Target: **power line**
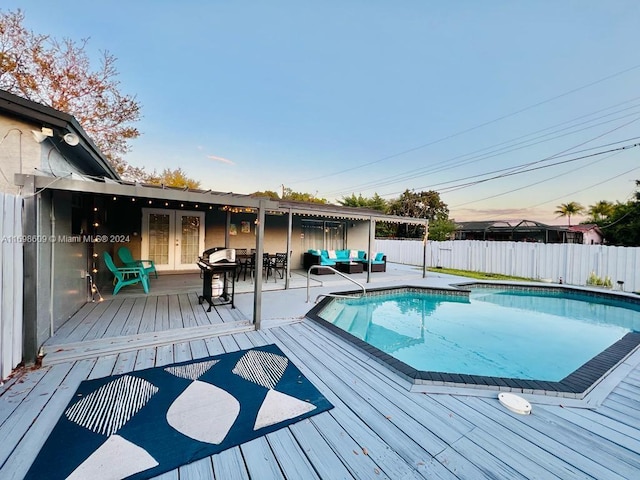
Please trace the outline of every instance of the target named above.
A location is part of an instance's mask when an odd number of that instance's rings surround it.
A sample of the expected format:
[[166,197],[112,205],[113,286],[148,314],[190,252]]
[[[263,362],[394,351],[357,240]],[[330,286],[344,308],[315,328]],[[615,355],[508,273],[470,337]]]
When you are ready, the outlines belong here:
[[[545,104],[585,89],[629,72],[640,67],[640,63],[633,66],[576,88],[557,95],[494,119],[441,138],[382,158],[336,172],[314,177],[318,180],[338,175],[369,166],[419,150],[424,148],[462,135],[519,114]],[[291,181],[288,184],[293,184],[308,180],[308,178],[299,180]]]
[[630,173],[636,170],[640,169],[640,165],[639,167],[635,167],[620,174],[614,176],[607,179],[588,186],[579,190],[561,195],[561,196],[533,205],[526,207],[527,208],[534,208],[543,205],[580,193],[584,191],[603,184],[615,179],[621,177]]
[[[395,184],[408,179],[412,179],[432,173],[438,173],[455,168],[502,155],[553,140],[599,126],[640,113],[635,112],[603,122],[557,136],[531,143],[526,143],[573,128],[640,106],[640,104],[629,107],[576,124],[535,137],[529,140],[516,143],[478,155],[472,157],[464,161],[451,163],[454,160],[461,159],[492,148],[500,146],[564,125],[618,106],[636,99],[635,98],[628,101],[578,117],[574,119],[521,136],[468,153],[444,160],[430,166],[411,170],[405,173],[388,176],[382,181],[373,181],[354,186],[350,190],[369,189]],[[328,196],[345,194],[346,190],[323,192]],[[435,168],[443,164],[447,165],[440,168]],[[523,146],[515,148],[518,144]]]
[[[596,139],[606,135],[633,122],[640,120],[640,118],[634,120],[605,133],[586,141],[553,155],[540,160],[519,165],[520,166],[510,167],[492,172],[476,175],[468,178],[475,178],[501,172],[511,172],[508,174],[500,175],[493,178],[501,178],[504,176],[510,176],[522,172],[522,173],[532,171],[537,169],[532,169],[522,170],[525,168],[534,165],[549,161],[553,159],[560,158],[567,155],[569,151],[574,149]],[[449,192],[487,181],[492,179],[487,179],[481,181],[449,187],[447,187]],[[571,160],[564,162],[559,162],[545,166],[544,168],[557,165],[576,160]],[[422,187],[418,189],[434,188],[434,186]],[[577,159],[588,158],[588,156],[580,157]],[[621,147],[621,151],[627,147]],[[573,152],[577,154],[581,152]],[[449,184],[453,182],[445,182]]]
[[[471,179],[478,178],[499,173],[504,174],[493,178],[500,178],[506,175],[507,172],[516,172],[520,169],[551,160],[569,155],[568,151],[614,131],[627,125],[625,124],[589,140],[558,153],[544,158],[543,159],[514,166],[511,166],[496,170],[457,179],[427,186],[417,188],[418,190],[431,189],[444,185]],[[572,153],[576,154],[592,150],[596,148],[602,148],[628,141],[634,140],[640,137],[633,137],[626,140],[614,142],[582,150]],[[488,179],[476,182],[472,182],[446,187],[448,192],[487,181],[491,179]],[[554,166],[565,162],[559,162],[548,166]],[[611,151],[615,151],[618,149],[613,149],[601,153],[606,153]],[[588,155],[577,159],[587,158],[592,155]],[[395,192],[386,195],[393,195],[401,192]],[[632,121],[639,121],[639,118]]]
[[562,161],[547,165],[538,166],[513,172],[509,172],[473,182],[452,187],[448,192],[465,187],[487,182],[493,180],[521,174],[539,170],[580,160],[612,152],[626,150],[640,146],[640,142],[615,149],[607,150],[609,151],[599,152],[575,158]]
[[515,189],[493,195],[449,207],[452,208],[456,208],[470,204],[495,198],[512,193],[519,192],[528,188],[544,183],[548,181],[557,179],[559,177],[575,173],[576,170],[586,168],[620,154],[623,152],[619,151],[613,153],[610,155],[603,158],[599,158],[587,164],[558,175],[553,176]]

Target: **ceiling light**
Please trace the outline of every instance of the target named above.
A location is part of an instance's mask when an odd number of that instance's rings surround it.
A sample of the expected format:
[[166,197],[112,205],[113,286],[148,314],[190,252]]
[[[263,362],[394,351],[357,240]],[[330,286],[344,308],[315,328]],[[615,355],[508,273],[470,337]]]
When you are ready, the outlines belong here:
[[75,146],[79,144],[80,139],[79,138],[76,134],[70,133],[68,133],[63,136],[64,141],[69,145],[71,146]]

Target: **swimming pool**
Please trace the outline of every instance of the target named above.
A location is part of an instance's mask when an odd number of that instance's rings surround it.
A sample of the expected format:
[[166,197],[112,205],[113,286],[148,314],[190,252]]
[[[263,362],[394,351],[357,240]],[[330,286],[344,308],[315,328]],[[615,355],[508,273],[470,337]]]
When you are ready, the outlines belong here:
[[389,289],[377,289],[360,298],[326,298],[307,315],[351,341],[417,383],[460,384],[569,396],[580,398],[605,374],[640,344],[640,302],[565,288],[485,284],[477,283],[451,290],[408,287]]

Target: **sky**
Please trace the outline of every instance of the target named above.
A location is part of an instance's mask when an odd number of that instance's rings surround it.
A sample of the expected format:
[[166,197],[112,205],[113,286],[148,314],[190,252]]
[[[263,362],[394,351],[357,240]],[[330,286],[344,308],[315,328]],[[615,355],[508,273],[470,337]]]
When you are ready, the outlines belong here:
[[554,213],[559,205],[574,201],[587,207],[601,200],[626,202],[632,197],[640,171],[640,136],[640,3],[636,0],[506,0],[430,2],[421,0],[359,0],[181,1],[149,0],[94,2],[68,0],[62,5],[46,5],[34,0],[3,0],[0,10],[24,12],[26,28],[57,38],[90,39],[86,51],[97,61],[102,50],[115,55],[121,92],[135,96],[142,106],[142,119],[136,125],[143,135],[133,141],[125,161],[149,171],[180,167],[207,190],[244,193],[269,190],[281,193],[283,188],[309,193],[334,203],[353,194],[394,199],[407,190],[438,192],[456,221],[526,219],[552,224],[567,224]]

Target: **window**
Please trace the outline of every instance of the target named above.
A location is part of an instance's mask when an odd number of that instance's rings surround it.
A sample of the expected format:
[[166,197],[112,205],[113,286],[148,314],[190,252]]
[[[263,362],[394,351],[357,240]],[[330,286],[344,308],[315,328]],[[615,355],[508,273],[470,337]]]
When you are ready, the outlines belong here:
[[301,227],[303,236],[302,241],[302,250],[305,251],[309,249],[317,249],[336,250],[345,248],[345,238],[346,226],[344,222],[313,220],[302,220]]

